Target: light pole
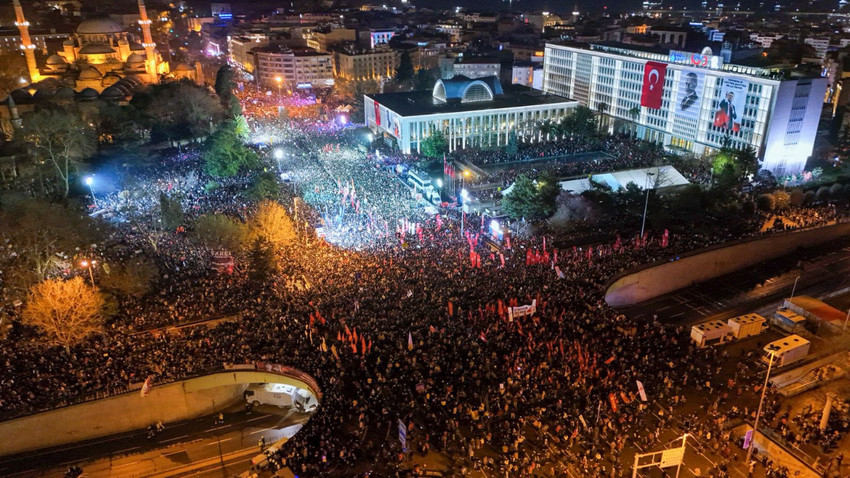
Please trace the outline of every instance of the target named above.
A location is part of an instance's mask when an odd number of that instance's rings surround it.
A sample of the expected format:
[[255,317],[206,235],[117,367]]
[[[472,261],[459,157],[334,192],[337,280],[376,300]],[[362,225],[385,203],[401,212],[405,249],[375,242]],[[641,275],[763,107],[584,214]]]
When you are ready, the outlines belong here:
[[85,184],[90,188],[90,190],[92,197],[93,204],[97,209],[97,203],[95,195],[93,191],[93,177],[94,176],[90,175],[84,179]]
[[282,80],[281,76],[276,76],[275,81],[276,79],[278,91],[278,99],[279,103],[282,103],[281,88]]
[[462,185],[461,192],[460,196],[462,200],[461,203],[461,236],[463,236],[464,230],[464,223],[465,215],[464,208],[468,194],[465,189],[465,177],[469,175],[469,170],[464,170],[461,175],[461,181]]
[[646,217],[647,213],[648,205],[649,194],[650,190],[649,185],[649,181],[650,177],[654,176],[654,173],[648,172],[646,174],[645,188],[646,190],[646,196],[641,229],[640,236],[638,240],[642,241],[644,234]]
[[758,424],[759,422],[770,374],[774,358],[774,353],[779,347],[771,345],[767,347],[769,356],[769,360],[768,367],[758,409],[755,419],[753,429],[753,434],[748,447],[745,463],[748,467],[749,466],[756,437]]
[[277,163],[278,167],[278,172],[281,173],[281,159],[283,158],[284,154],[282,149],[278,148],[273,151],[273,156]]
[[79,266],[85,269],[88,269],[90,277],[91,285],[94,286],[93,272],[92,270],[96,262],[95,260],[89,261],[85,259],[82,259]]
[[797,276],[795,279],[791,295],[789,300],[794,298],[792,297],[794,297],[798,281],[800,277],[801,276]]

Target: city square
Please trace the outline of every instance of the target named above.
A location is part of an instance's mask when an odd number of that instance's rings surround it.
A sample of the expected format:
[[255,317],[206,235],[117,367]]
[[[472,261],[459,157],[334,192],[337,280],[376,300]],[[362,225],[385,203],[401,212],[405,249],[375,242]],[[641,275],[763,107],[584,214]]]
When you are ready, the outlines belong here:
[[[0,86],[0,419],[0,476],[481,477],[850,477],[850,343],[847,328],[850,311],[850,192],[843,89],[845,5],[821,6],[791,16],[791,6],[642,4],[549,11],[504,2],[497,12],[465,6],[306,4],[270,7],[262,3],[146,2],[39,4],[15,0],[6,13],[10,24]],[[776,34],[788,20],[826,38]]]

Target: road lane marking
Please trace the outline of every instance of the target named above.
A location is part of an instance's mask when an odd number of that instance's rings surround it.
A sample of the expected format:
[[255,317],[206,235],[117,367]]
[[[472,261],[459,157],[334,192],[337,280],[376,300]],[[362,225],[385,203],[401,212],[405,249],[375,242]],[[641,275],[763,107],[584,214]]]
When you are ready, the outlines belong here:
[[205,430],[205,432],[208,432],[217,430],[229,427],[232,425],[224,425],[222,426],[213,428]]
[[263,416],[254,418],[247,420],[246,421],[246,422],[250,422],[258,420],[265,419],[271,416],[272,415],[265,415]]
[[173,441],[179,440],[181,439],[188,438],[189,435],[184,435],[179,437],[178,437],[160,441],[159,443],[163,444],[166,443]]
[[261,433],[270,430],[275,429],[275,427],[267,427],[269,428],[261,429],[250,433],[248,434],[252,434]]
[[216,445],[233,439],[233,437],[229,437],[231,438],[221,439],[216,441],[205,445],[204,446]]

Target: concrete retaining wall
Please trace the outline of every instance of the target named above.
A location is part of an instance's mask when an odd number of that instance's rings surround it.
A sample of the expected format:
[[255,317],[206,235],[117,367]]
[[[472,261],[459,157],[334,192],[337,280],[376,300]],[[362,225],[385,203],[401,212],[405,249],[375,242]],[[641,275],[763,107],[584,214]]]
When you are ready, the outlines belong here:
[[679,260],[648,265],[636,270],[628,271],[613,280],[607,289],[606,302],[613,307],[621,307],[633,305],[671,292],[788,254],[799,248],[807,248],[828,242],[850,234],[850,222],[815,229],[788,232],[761,239],[754,239],[682,255]]
[[248,371],[229,371],[206,375],[180,382],[154,386],[145,398],[137,391],[62,408],[0,423],[0,449],[0,456],[9,455],[142,429],[160,421],[167,423],[212,414],[242,399],[242,395],[249,383],[285,383],[317,393],[311,386],[295,378],[268,372]]

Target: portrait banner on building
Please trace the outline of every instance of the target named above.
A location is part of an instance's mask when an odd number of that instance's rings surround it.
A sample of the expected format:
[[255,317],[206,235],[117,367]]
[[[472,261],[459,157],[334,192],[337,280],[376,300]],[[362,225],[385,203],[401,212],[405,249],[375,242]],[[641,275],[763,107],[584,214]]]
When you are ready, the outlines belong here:
[[745,107],[749,81],[738,78],[724,78],[721,88],[721,99],[715,112],[713,121],[715,127],[728,130],[730,132],[736,132],[740,130],[743,113]]
[[659,109],[662,105],[662,97],[667,65],[664,63],[648,61],[645,65],[640,105],[648,108]]
[[374,105],[375,121],[376,125],[380,126],[381,125],[380,104],[376,101],[374,101]]
[[705,79],[705,75],[700,72],[687,70],[683,70],[679,79],[678,92],[675,105],[675,113],[678,118],[685,118],[694,120],[698,119],[703,93]]

